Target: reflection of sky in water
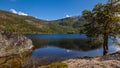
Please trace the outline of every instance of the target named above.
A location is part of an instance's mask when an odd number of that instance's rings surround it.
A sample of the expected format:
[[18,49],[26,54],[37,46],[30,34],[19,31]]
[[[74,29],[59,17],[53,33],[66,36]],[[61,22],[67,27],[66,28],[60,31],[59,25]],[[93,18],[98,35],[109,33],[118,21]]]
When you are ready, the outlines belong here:
[[[87,51],[86,52],[77,50],[73,50],[65,49],[53,46],[48,46],[38,49],[37,49],[33,51],[33,56],[55,56],[60,57],[64,56],[62,57],[69,56],[74,56],[72,57],[79,56],[97,56],[102,55],[103,51],[103,48],[102,47],[98,49]],[[110,53],[120,50],[120,47],[118,46],[114,46],[114,44],[113,44],[109,46],[109,51]]]
[[[45,44],[47,45],[45,46],[44,47],[35,49],[32,53],[32,56],[35,57],[39,58],[48,57],[48,59],[53,59],[58,58],[56,59],[64,58],[75,57],[90,56],[99,56],[103,54],[103,48],[102,47],[98,48],[92,50],[84,51],[77,49],[79,50],[75,50],[64,48],[60,48],[56,46],[52,45],[54,46],[50,45],[49,47],[49,44]],[[83,34],[43,34],[39,35],[26,35],[27,37],[32,38],[37,38],[44,39],[43,42],[44,40],[50,42],[54,41],[58,41],[58,43],[60,39],[61,40],[63,38],[68,40],[69,39],[76,39],[85,38],[87,37]],[[112,43],[114,42],[110,39],[109,40],[109,53],[110,53],[120,50],[120,46],[114,46],[116,45]],[[118,39],[117,37],[118,41],[120,41],[119,37]],[[46,38],[48,39],[45,39]],[[38,41],[39,43],[39,40]],[[50,57],[52,58],[49,58]]]

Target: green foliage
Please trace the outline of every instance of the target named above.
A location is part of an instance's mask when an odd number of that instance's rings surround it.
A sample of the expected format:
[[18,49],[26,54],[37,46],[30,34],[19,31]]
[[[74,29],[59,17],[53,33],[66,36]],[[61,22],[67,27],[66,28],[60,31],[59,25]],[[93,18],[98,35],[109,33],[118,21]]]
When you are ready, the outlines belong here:
[[119,33],[120,33],[119,31],[120,27],[119,23],[120,21],[120,17],[116,15],[116,13],[120,12],[119,8],[120,10],[120,4],[112,5],[111,7],[111,4],[97,4],[93,9],[92,11],[86,10],[83,11],[83,16],[89,23],[84,26],[86,27],[85,30],[87,35],[90,36],[97,36],[102,34],[103,35],[105,33],[107,33],[109,36],[118,34]]
[[21,33],[25,34],[23,33],[45,33],[46,32],[45,30],[46,28],[45,27],[46,25],[42,22],[46,22],[47,21],[37,19],[29,16],[23,16],[19,15],[4,11],[0,10],[0,30],[9,31]]
[[120,23],[119,25],[120,20],[120,16],[116,15],[119,13],[120,13],[120,4],[116,4],[109,3],[105,4],[98,4],[94,7],[92,11],[86,10],[83,11],[83,17],[90,23],[86,24],[85,25],[85,30],[88,37],[92,37],[95,38],[101,36],[102,36],[103,40],[103,45],[104,53],[102,54],[106,55],[108,51],[108,38],[112,36],[116,36],[116,35],[120,34]]
[[[88,22],[80,16],[76,16],[74,17],[70,17],[57,20],[51,22],[54,22],[63,27],[67,30],[70,30],[68,31],[66,32],[68,33],[80,33],[78,32],[84,33],[83,29],[84,27],[82,26]],[[70,31],[71,29],[72,31]],[[74,30],[72,30],[72,29],[73,29]]]
[[69,33],[69,32],[73,33],[77,33],[78,31],[78,29],[76,28],[74,28],[70,26],[65,26],[59,25],[59,24],[55,22],[56,23],[53,22],[48,24],[51,31],[49,32],[56,33]]
[[71,18],[66,18],[54,21],[48,21],[37,19],[33,17],[29,16],[24,16],[15,14],[5,11],[0,10],[0,30],[15,32],[17,32],[23,34],[29,34],[44,33],[79,33],[81,28],[82,28],[83,24],[84,24],[84,20],[81,18],[73,17],[75,18],[69,17]]
[[67,65],[65,63],[55,62],[57,63],[48,64],[50,65],[38,67],[39,68],[67,68]]

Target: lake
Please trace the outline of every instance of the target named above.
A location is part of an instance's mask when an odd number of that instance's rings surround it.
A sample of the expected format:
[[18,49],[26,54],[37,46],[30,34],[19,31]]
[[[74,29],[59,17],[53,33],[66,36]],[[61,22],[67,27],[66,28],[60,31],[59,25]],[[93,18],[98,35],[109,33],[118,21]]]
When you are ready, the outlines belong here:
[[[79,57],[90,56],[102,56],[103,54],[103,48],[101,44],[99,45],[95,45],[87,43],[88,41],[86,40],[88,40],[85,34],[27,34],[29,35],[24,35],[29,38],[33,41],[33,45],[35,46],[32,52],[32,58],[34,58],[34,60],[38,61],[36,60],[40,60],[37,62],[41,63],[41,65],[43,64],[52,62],[66,59],[71,58]],[[109,53],[112,53],[117,51],[120,50],[120,46],[115,44],[116,43],[113,43],[112,39],[109,39]],[[119,41],[119,38],[118,39]]]

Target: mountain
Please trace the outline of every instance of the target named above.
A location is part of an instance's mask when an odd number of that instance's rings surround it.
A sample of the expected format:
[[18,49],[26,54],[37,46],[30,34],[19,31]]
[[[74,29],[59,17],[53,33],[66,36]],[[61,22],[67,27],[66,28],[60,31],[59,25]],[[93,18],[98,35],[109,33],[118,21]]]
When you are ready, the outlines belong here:
[[1,10],[0,11],[0,29],[3,30],[12,31],[22,33],[46,33],[45,29],[48,29],[46,25],[48,22],[48,21],[36,19],[36,18],[29,16],[25,16],[19,15],[9,12]]
[[77,16],[65,18],[57,20],[51,21],[44,20],[38,19],[34,17],[30,16],[25,16],[16,14],[6,11],[0,10],[0,30],[7,31],[11,31],[20,33],[25,34],[31,34],[35,33],[33,34],[40,33],[79,33],[80,31],[80,30],[85,22],[83,18],[81,16]]
[[74,33],[78,32],[76,33],[83,32],[84,25],[83,27],[83,25],[87,23],[84,19],[84,18],[81,17],[83,16],[72,16],[74,17],[69,17],[57,20],[52,21],[55,22],[62,26],[70,28],[73,28],[75,30],[70,32],[70,33]]

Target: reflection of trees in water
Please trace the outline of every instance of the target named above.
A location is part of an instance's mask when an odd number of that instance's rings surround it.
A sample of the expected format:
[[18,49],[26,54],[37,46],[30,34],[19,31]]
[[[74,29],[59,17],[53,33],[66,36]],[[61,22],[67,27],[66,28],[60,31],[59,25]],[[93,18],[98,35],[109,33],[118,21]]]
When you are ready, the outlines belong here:
[[35,48],[45,47],[46,46],[56,46],[62,48],[68,49],[75,50],[87,51],[95,49],[102,47],[98,42],[96,43],[95,39],[93,42],[89,42],[91,41],[87,39],[42,39],[38,38],[40,39],[36,38],[32,38],[33,43],[35,46]]

